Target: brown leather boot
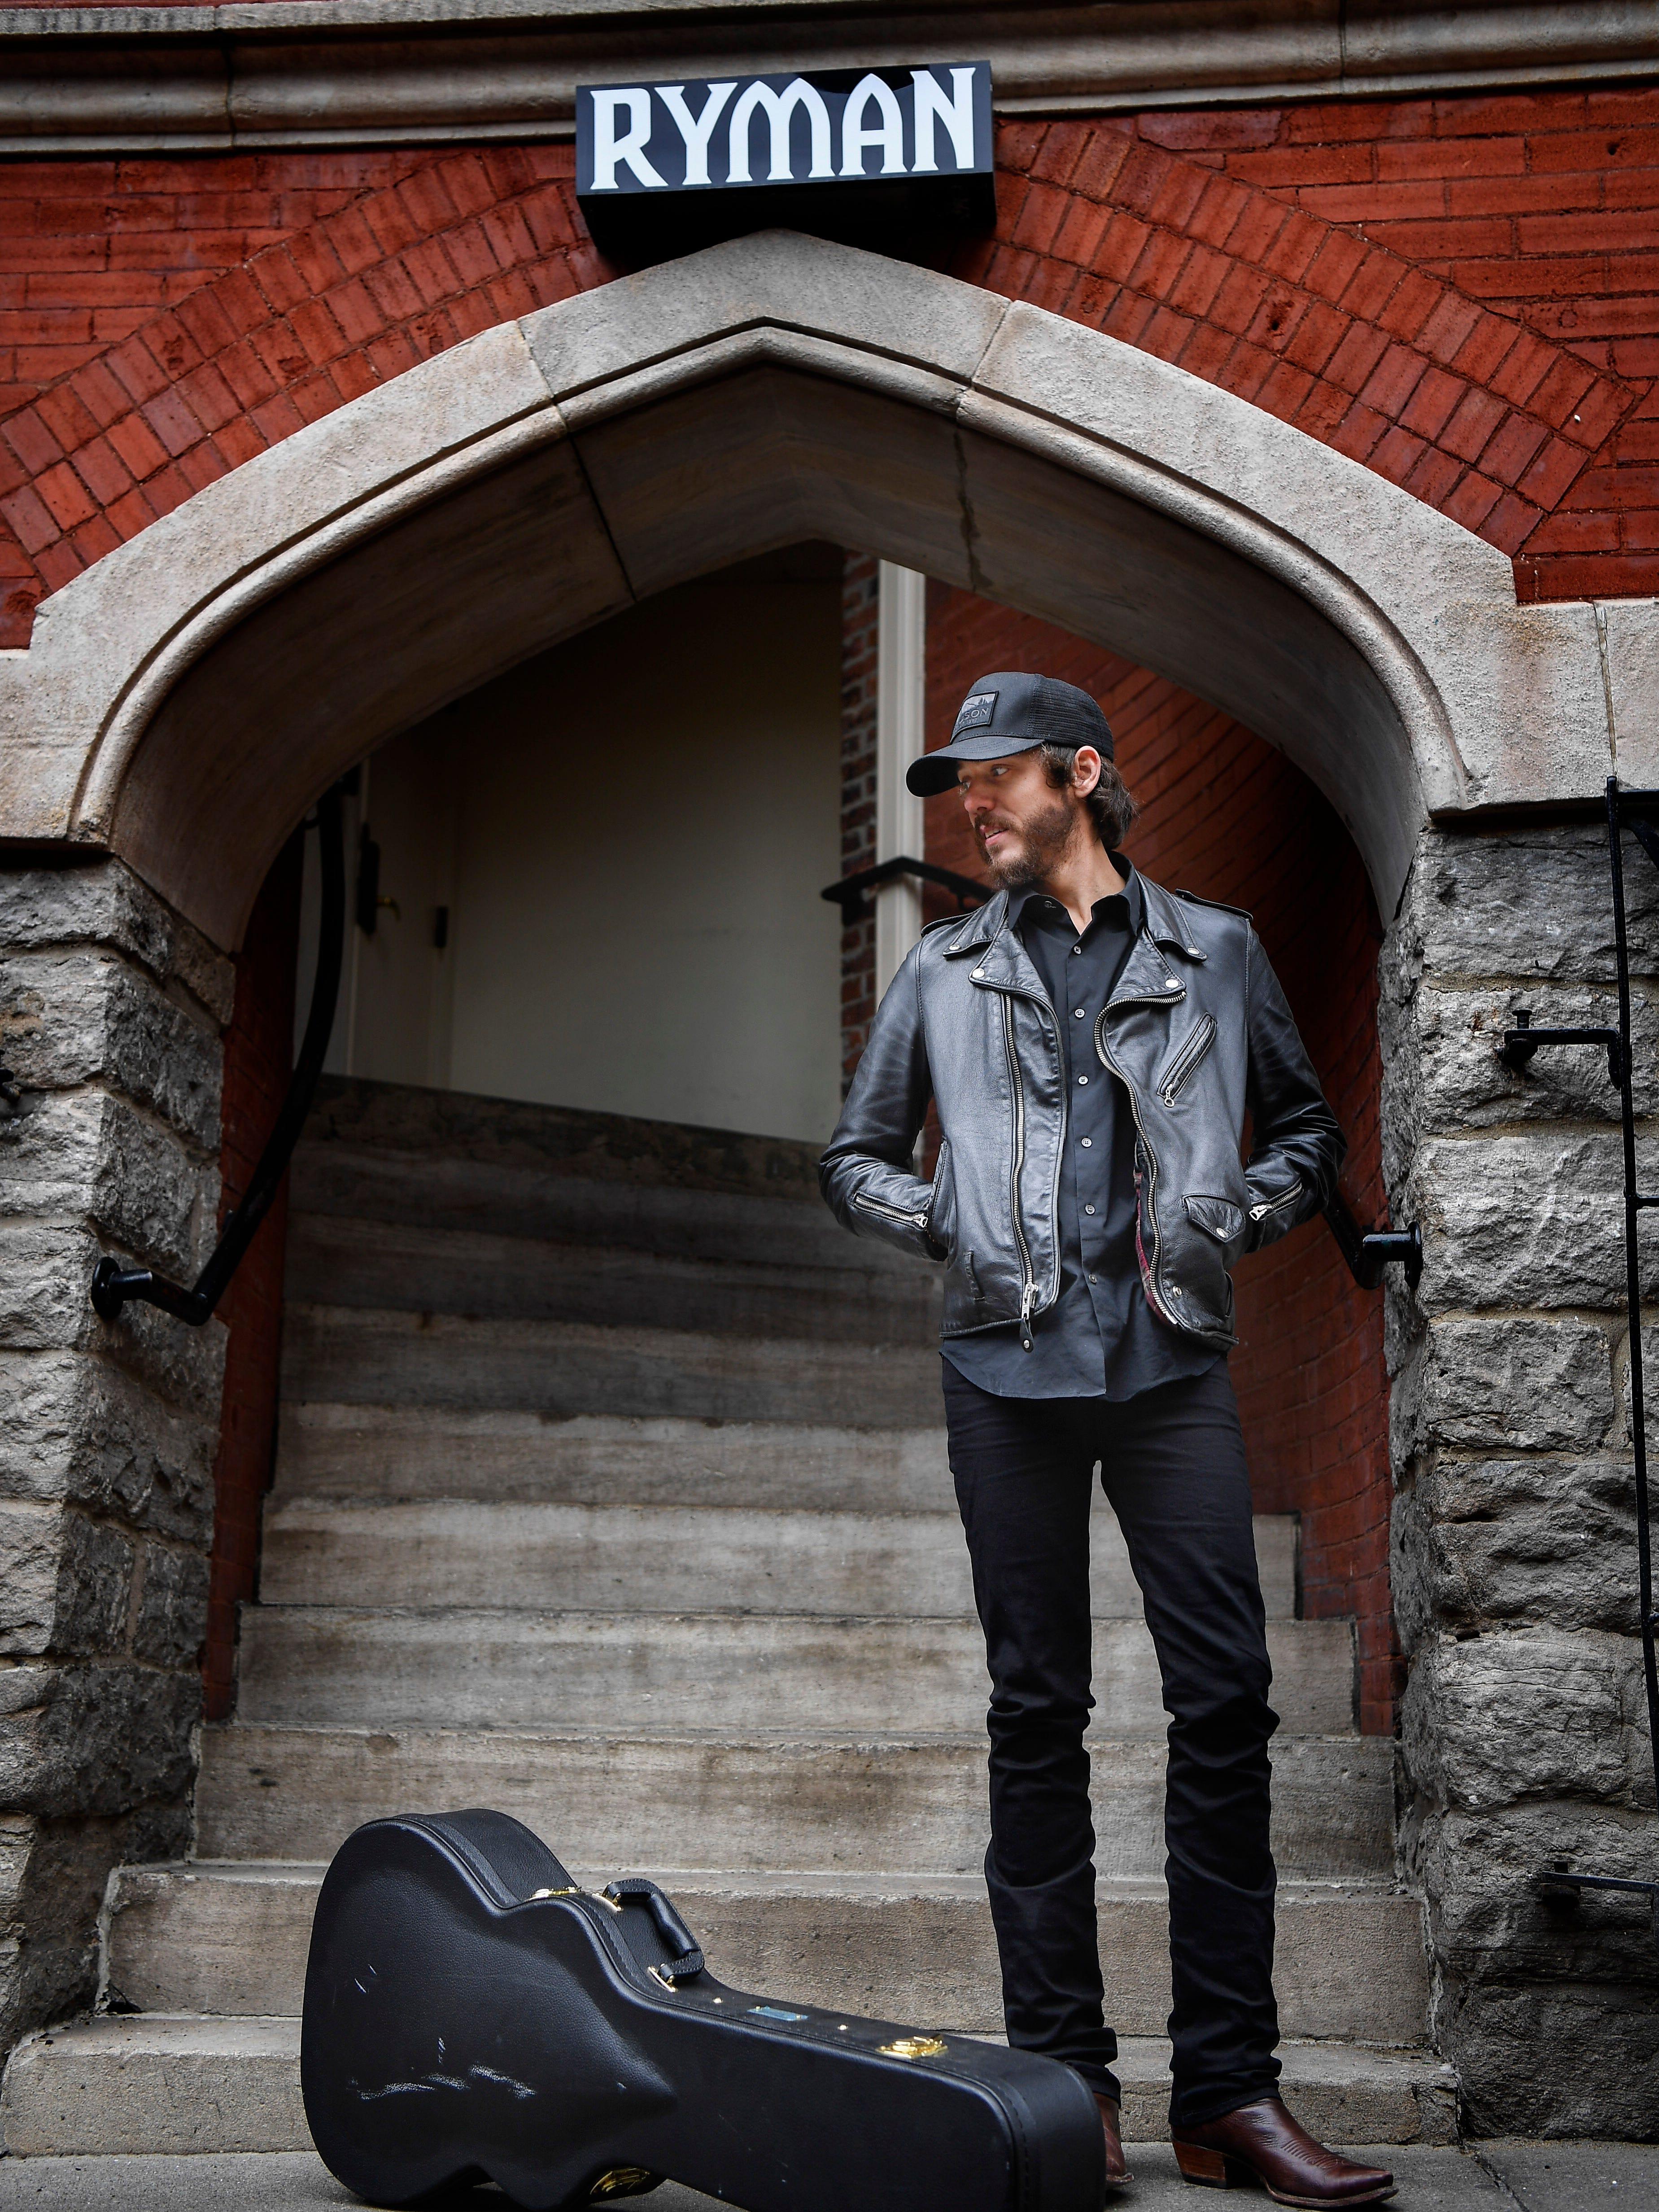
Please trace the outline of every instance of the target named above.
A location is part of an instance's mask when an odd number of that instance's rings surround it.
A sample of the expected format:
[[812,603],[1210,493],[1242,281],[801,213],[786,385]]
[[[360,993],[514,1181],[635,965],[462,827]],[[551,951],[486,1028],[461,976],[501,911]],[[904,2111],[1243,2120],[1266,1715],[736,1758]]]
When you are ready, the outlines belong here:
[[1121,2108],[1117,2100],[1097,2090],[1094,2094],[1101,2115],[1105,2141],[1105,2178],[1108,2191],[1133,2179],[1127,2167],[1121,2137]]
[[1360,2166],[1323,2147],[1305,2130],[1278,2098],[1267,2096],[1200,2126],[1172,2131],[1178,2166],[1185,2179],[1217,2187],[1257,2181],[1277,2203],[1300,2208],[1350,2207],[1379,2203],[1395,2195],[1395,2184],[1389,2171]]

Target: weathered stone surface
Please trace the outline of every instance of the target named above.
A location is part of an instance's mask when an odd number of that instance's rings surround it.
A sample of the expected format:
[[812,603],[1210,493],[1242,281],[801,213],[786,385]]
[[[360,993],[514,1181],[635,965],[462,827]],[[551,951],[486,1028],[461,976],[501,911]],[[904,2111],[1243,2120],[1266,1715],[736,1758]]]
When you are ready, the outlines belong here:
[[[102,1354],[125,1369],[133,1380],[174,1407],[216,1420],[223,1360],[224,1328],[216,1319],[192,1329],[147,1304],[130,1304],[118,1322],[106,1323],[94,1313],[88,1294],[94,1267],[106,1248],[79,1224],[27,1221],[0,1223],[0,1349],[15,1352],[90,1352]],[[0,1413],[0,1434],[8,1418]]]
[[11,1215],[88,1218],[125,1252],[173,1275],[191,1276],[212,1246],[218,1194],[217,1163],[187,1151],[165,1126],[106,1091],[88,1088],[75,1092],[35,1094],[27,1112],[0,1125],[5,1176],[0,1185],[0,1212]]
[[128,955],[162,982],[177,981],[221,1024],[229,1021],[234,999],[234,964],[118,860],[106,860],[82,866],[46,869],[0,870],[0,944],[15,951],[84,945],[109,947]]
[[120,1650],[125,1641],[137,1548],[131,1538],[78,1512],[51,1510],[20,1501],[0,1510],[0,1557],[7,1565],[0,1586],[0,1652],[18,1656],[105,1655]]
[[[1418,1302],[1430,1312],[1484,1308],[1613,1308],[1623,1304],[1626,1278],[1622,1155],[1619,1132],[1539,1130],[1523,1134],[1432,1138],[1421,1145],[1407,1185],[1407,1218],[1421,1222],[1426,1260]],[[1659,1240],[1649,1236],[1640,1246],[1645,1294],[1659,1287]],[[1638,1176],[1650,1189],[1659,1170],[1655,1146],[1645,1141],[1638,1146]]]
[[1415,1832],[1412,1856],[1424,1887],[1443,1978],[1436,2019],[1438,2042],[1457,2064],[1470,2131],[1615,2136],[1638,2141],[1659,2138],[1659,1967],[1646,1899],[1627,1892],[1551,1893],[1536,1878],[1551,1867],[1628,1877],[1652,1877],[1652,1814],[1564,1797],[1480,1813],[1453,1811],[1430,1815]]
[[1553,1893],[1542,1888],[1537,1877],[1553,1869],[1642,1880],[1652,1874],[1652,1815],[1646,1811],[1577,1799],[1532,1800],[1491,1810],[1433,1808],[1406,1830],[1408,1855],[1435,1922],[1437,1942],[1448,1972],[1465,1985],[1479,1980],[1566,1982],[1624,1981],[1659,1990],[1659,1957],[1650,1940],[1632,1956],[1631,1936],[1648,1932],[1649,1908],[1640,1894],[1617,1892]]
[[[218,1431],[210,1411],[163,1402],[111,1358],[88,1358],[71,1351],[0,1352],[0,1497],[64,1501],[140,1529],[187,1541],[204,1540],[212,1513],[211,1468]],[[216,1371],[211,1359],[204,1363],[204,1382]],[[174,1340],[193,1335],[170,1324]],[[204,1331],[210,1352],[214,1334]]]
[[99,1080],[155,1109],[204,1151],[217,1147],[222,1054],[218,1030],[200,1008],[170,996],[149,975],[110,951],[79,949],[20,954],[0,961],[0,1051],[25,1093],[64,1089]]
[[144,1663],[165,1668],[185,1669],[195,1665],[207,1630],[209,1562],[203,1553],[149,1543],[145,1548],[132,1639],[133,1655]]
[[1638,1642],[1601,1632],[1540,1626],[1425,1644],[1415,1656],[1401,1709],[1402,1744],[1407,1775],[1434,1802],[1474,1810],[1499,1807],[1520,1798],[1566,1795],[1636,1807],[1655,1802]]
[[[1440,981],[1547,981],[1560,984],[1611,984],[1615,975],[1613,925],[1606,832],[1600,825],[1559,824],[1497,835],[1434,831],[1423,838],[1383,958],[1384,990],[1393,995],[1425,971]],[[1626,877],[1631,963],[1638,975],[1659,975],[1659,875],[1627,839]]]
[[[1465,2126],[1469,2133],[1652,2142],[1659,2140],[1659,2002],[1652,1994],[1631,1987],[1482,1984],[1445,2008],[1443,2045],[1455,2059],[1462,2095]],[[1652,1944],[1650,1930],[1643,1929],[1631,1948]]]
[[1635,1634],[1638,1622],[1633,1474],[1629,1461],[1603,1457],[1467,1458],[1441,1453],[1420,1462],[1395,1507],[1392,1578],[1395,1615],[1407,1650],[1439,1629],[1542,1622]]
[[200,1677],[126,1665],[70,1667],[30,1662],[0,1672],[0,1802],[15,1810],[52,1815],[123,1814],[149,1800],[181,1798],[194,1772],[190,1734],[202,1706]]
[[1525,1316],[1437,1320],[1426,1331],[1398,1376],[1394,1395],[1392,1437],[1397,1466],[1436,1444],[1476,1451],[1583,1450],[1601,1443],[1614,1422],[1612,1359],[1608,1331],[1579,1317],[1545,1318]]
[[[1555,1121],[1619,1122],[1620,1094],[1609,1078],[1606,1049],[1589,1045],[1540,1048],[1523,1073],[1511,1071],[1497,1056],[1505,1032],[1517,1026],[1517,1010],[1530,1008],[1534,1027],[1543,1028],[1617,1028],[1617,1000],[1613,991],[1524,985],[1482,988],[1439,987],[1428,979],[1396,997],[1403,985],[1397,963],[1384,965],[1378,1024],[1385,1052],[1395,1071],[1394,1102],[1397,1139],[1408,1146],[1419,1135],[1486,1127]],[[1640,988],[1632,997],[1633,1090],[1638,1115],[1651,1115],[1659,1106],[1659,1012]]]
[[188,1844],[189,1822],[185,1807],[149,1804],[116,1818],[53,1820],[18,1814],[0,1815],[0,2048],[8,2047],[27,2026],[91,2004],[97,1993],[97,1919],[112,1870],[134,1860],[163,1858]]

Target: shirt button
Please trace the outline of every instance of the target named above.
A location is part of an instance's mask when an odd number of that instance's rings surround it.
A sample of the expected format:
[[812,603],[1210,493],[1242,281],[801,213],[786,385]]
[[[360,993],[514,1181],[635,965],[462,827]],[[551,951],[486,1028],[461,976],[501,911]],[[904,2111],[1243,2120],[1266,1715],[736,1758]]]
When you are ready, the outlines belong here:
[[1086,1074],[1079,1075],[1077,1079],[1079,1085],[1086,1085],[1090,1079]]
[[1092,1216],[1096,1212],[1096,1208],[1091,1203],[1085,1206],[1084,1211],[1085,1214]]
[[1098,1283],[1098,1275],[1091,1273],[1088,1276],[1088,1280],[1091,1285]]
[[1081,943],[1073,945],[1071,951],[1073,957],[1080,955],[1082,949]]
[[1073,1010],[1075,1018],[1085,1018],[1085,1010],[1080,1007]]
[[1091,1148],[1092,1145],[1092,1139],[1086,1136],[1081,1139],[1082,1147],[1086,1148]]

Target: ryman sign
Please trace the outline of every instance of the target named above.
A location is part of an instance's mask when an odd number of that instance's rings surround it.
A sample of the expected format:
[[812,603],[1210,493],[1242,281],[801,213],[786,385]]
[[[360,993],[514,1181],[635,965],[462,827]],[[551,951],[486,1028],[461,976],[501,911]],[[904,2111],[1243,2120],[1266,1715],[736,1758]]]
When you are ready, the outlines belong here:
[[653,259],[696,243],[776,224],[875,241],[903,228],[979,228],[994,218],[990,67],[986,62],[577,88],[577,198],[598,243],[622,253]]

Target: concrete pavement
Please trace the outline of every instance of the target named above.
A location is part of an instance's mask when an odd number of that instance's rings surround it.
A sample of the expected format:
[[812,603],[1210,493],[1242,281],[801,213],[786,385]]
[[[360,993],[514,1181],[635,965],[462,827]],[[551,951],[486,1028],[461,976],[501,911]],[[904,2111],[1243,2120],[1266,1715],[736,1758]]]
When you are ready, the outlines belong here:
[[[357,2203],[308,2152],[160,2157],[0,2158],[0,2212],[332,2212]],[[1390,2166],[1400,2183],[1391,2212],[1650,2212],[1659,2202],[1659,2146],[1619,2143],[1490,2142],[1466,2149],[1411,2144],[1355,2154]],[[1138,2180],[1117,2199],[1124,2212],[1202,2212],[1206,2203],[1180,2181],[1168,2143],[1132,2145],[1129,2156]],[[694,2191],[667,2184],[649,2197],[652,2212],[732,2212]],[[497,2191],[483,2190],[453,2202],[485,2212],[505,2203]]]

